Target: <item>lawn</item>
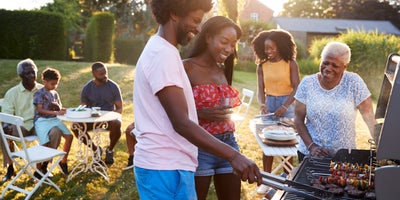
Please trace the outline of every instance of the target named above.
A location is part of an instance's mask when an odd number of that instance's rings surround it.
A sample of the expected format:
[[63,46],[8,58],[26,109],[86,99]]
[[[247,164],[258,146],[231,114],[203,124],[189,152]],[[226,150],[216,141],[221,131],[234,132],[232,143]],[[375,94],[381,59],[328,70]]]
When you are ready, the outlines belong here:
[[[100,175],[90,172],[79,175],[66,184],[66,178],[56,169],[54,173],[53,181],[60,186],[62,193],[58,193],[54,188],[44,185],[35,193],[32,199],[78,199],[82,200],[89,199],[139,199],[136,188],[134,178],[133,170],[122,171],[126,165],[128,156],[125,135],[123,134],[115,149],[115,163],[107,169],[110,176],[110,181],[108,182]],[[90,67],[91,63],[79,62],[45,61],[35,61],[39,69],[38,79],[40,83],[40,72],[46,67],[52,67],[60,70],[62,77],[58,90],[64,107],[74,107],[79,105],[79,101],[80,91],[83,85],[92,78]],[[109,78],[117,82],[121,89],[124,102],[123,120],[122,129],[124,130],[127,125],[133,121],[133,108],[132,103],[134,66],[130,65],[112,64],[108,64],[109,74]],[[237,131],[239,145],[243,154],[254,160],[262,169],[262,157],[261,150],[258,146],[254,137],[248,128],[248,123],[250,118],[258,113],[256,100],[256,96],[249,111],[247,120],[244,121]],[[11,87],[17,84],[20,80],[16,73],[16,66],[19,60],[0,60],[0,69],[2,73],[0,75],[0,98],[2,98],[7,90]],[[235,71],[233,84],[240,92],[242,88],[246,88],[256,91],[256,77],[254,73]],[[365,138],[368,138],[367,129],[361,120],[357,120],[358,142],[358,146],[362,149],[368,149],[369,147]],[[255,192],[256,185],[242,182],[242,200],[258,199],[263,198]],[[5,199],[22,199],[26,196],[13,191],[6,194]],[[69,167],[71,170],[75,161],[76,149],[72,148],[69,160]],[[213,200],[217,199],[214,192],[210,190],[209,200]],[[6,172],[6,168],[1,168],[0,175],[2,178]],[[25,180],[28,185],[33,182],[26,175]],[[7,183],[0,183],[0,190],[1,192]],[[77,145],[76,138],[73,142],[73,146]]]

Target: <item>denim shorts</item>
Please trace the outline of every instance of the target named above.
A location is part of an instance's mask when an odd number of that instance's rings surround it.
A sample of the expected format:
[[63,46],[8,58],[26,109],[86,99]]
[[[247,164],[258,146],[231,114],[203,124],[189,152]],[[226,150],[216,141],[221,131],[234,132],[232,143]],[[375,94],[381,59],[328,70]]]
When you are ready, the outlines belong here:
[[[212,176],[216,174],[220,174],[233,173],[233,169],[228,161],[220,157],[214,155],[203,150],[199,148],[198,151],[198,161],[199,163],[195,173],[195,176]],[[231,132],[225,132],[227,133],[217,134],[212,135],[221,141],[239,151],[239,147],[236,141],[234,134]]]
[[151,170],[138,167],[134,166],[134,171],[137,189],[141,200],[156,200],[154,199],[171,200],[181,199],[190,200],[197,200],[197,194],[196,196],[194,177],[194,172],[182,170]]
[[[271,113],[274,112],[286,102],[289,97],[290,96],[275,96],[267,95],[266,101],[265,103],[269,112]],[[288,108],[284,116],[282,117],[290,118],[294,118],[294,103],[292,103]]]

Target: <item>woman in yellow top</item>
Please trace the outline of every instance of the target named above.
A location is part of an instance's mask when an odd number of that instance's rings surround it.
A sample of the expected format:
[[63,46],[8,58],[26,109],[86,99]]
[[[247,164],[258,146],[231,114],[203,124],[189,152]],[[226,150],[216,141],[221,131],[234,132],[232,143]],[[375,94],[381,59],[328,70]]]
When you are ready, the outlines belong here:
[[[292,35],[287,31],[279,29],[274,29],[260,32],[252,41],[252,46],[256,57],[258,86],[258,101],[260,105],[260,113],[263,114],[273,113],[277,117],[294,118],[294,96],[300,80],[299,75],[299,68],[297,63],[295,60],[297,52],[295,43]],[[273,157],[263,155],[264,171],[271,172]],[[265,193],[268,188],[264,187],[260,187],[258,191],[260,193]]]

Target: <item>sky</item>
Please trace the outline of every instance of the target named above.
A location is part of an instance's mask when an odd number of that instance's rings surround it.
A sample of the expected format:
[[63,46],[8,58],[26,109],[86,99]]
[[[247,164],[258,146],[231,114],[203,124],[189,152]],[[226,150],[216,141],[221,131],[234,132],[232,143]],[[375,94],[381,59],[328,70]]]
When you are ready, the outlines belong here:
[[289,0],[258,0],[273,10],[275,15],[279,13],[282,9],[283,4]]
[[54,1],[52,0],[1,0],[0,3],[0,9],[15,10],[23,9],[30,10],[35,8],[39,8],[42,6],[46,5],[46,3],[49,3]]
[[[52,2],[54,1],[52,0],[1,0],[0,3],[0,9],[3,8],[3,9],[12,10],[24,9],[28,10],[36,8],[39,8],[47,3]],[[283,3],[287,1],[288,0],[258,0],[263,3],[273,10],[274,10],[276,15],[279,11],[281,11]]]

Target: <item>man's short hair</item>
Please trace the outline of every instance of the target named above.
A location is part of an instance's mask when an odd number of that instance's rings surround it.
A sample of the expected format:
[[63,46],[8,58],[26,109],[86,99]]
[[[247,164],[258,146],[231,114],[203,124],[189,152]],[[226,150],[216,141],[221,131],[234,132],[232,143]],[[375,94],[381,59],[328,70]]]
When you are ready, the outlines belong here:
[[150,4],[153,15],[158,24],[164,25],[169,19],[171,14],[174,14],[180,17],[184,17],[188,15],[190,12],[198,10],[202,10],[206,12],[210,11],[212,7],[212,0],[150,0]]
[[96,62],[92,64],[91,69],[92,67],[92,72],[93,72],[98,69],[102,68],[106,68],[106,65],[104,63],[100,62]]
[[36,72],[38,71],[37,67],[33,61],[34,60],[32,60],[28,58],[28,59],[23,60],[18,63],[17,66],[17,74],[20,75],[22,74],[24,67],[28,66],[32,66]]

